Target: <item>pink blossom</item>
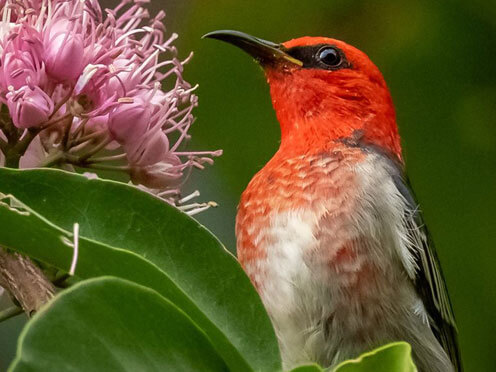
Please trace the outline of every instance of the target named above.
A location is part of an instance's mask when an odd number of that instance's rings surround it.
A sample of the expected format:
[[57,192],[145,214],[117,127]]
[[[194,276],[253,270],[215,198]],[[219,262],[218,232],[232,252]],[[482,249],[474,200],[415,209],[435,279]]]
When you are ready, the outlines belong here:
[[45,94],[42,90],[37,87],[33,89],[27,86],[23,86],[19,90],[7,93],[7,103],[11,116],[13,124],[19,128],[28,128],[37,126],[47,121],[54,108],[53,103],[48,95]]
[[148,105],[138,98],[129,103],[124,103],[117,106],[110,112],[108,120],[108,128],[112,137],[121,144],[130,143],[140,140],[147,130],[150,123],[151,115],[151,111]]
[[38,85],[44,81],[44,70],[41,58],[43,48],[39,33],[34,28],[27,25],[24,27],[18,25],[6,28],[10,37],[5,38],[4,42],[0,44],[2,69],[0,71],[0,87],[5,90],[10,86],[17,90],[24,85],[30,84],[31,86]]
[[106,130],[109,122],[109,115],[107,114],[108,115],[96,116],[89,118],[85,125],[86,132],[87,131],[91,133],[92,132],[96,132]]
[[57,80],[61,81],[72,80],[78,78],[82,71],[83,67],[83,52],[84,52],[82,36],[70,31],[62,31],[54,34],[45,44],[45,53],[44,57],[47,73]]
[[131,165],[136,166],[148,166],[159,162],[167,158],[169,147],[169,142],[167,136],[161,131],[156,131],[150,133],[140,141],[126,145],[125,146],[128,158]]
[[133,70],[137,69],[136,63],[124,58],[119,58],[114,61],[109,69],[113,70],[114,74],[108,81],[106,87],[108,94],[112,94],[113,92],[117,92],[118,94],[124,96],[130,91],[135,88],[139,81],[139,74],[133,74]]
[[140,184],[152,189],[164,189],[176,186],[180,181],[182,176],[183,166],[180,159],[176,156],[169,156],[162,161],[148,166],[139,166],[132,168],[131,175],[131,180],[136,184]]
[[21,52],[17,53],[7,53],[3,59],[4,66],[1,86],[5,88],[11,86],[15,89],[18,89],[24,85],[28,84],[35,85],[39,83],[38,75],[32,63],[30,56],[28,52]]
[[[30,128],[31,134],[35,134],[44,151],[36,153],[36,162],[45,166],[74,167],[113,170],[117,172],[126,172],[132,182],[152,190],[174,204],[179,198],[179,187],[192,168],[201,169],[212,162],[212,158],[221,154],[217,151],[182,151],[191,136],[187,132],[194,121],[193,110],[199,104],[194,92],[195,88],[183,79],[182,73],[192,54],[182,61],[178,58],[174,42],[179,35],[173,33],[166,36],[163,21],[166,14],[162,11],[152,18],[144,7],[146,0],[124,0],[113,9],[102,9],[97,0],[0,0],[0,103],[7,104],[14,127],[21,129]],[[32,145],[27,152],[34,151]]]

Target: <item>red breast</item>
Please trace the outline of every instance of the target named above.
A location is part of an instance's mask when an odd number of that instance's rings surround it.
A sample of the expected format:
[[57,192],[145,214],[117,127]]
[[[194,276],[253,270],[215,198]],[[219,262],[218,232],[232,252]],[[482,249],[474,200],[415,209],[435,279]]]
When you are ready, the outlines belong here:
[[[312,152],[287,158],[284,152],[278,151],[262,170],[255,175],[242,195],[238,210],[236,222],[236,231],[238,252],[238,259],[244,267],[265,258],[267,251],[275,242],[268,240],[273,239],[273,235],[270,231],[272,217],[286,212],[311,211],[311,223],[317,223],[318,219],[327,211],[322,209],[332,207],[334,216],[337,221],[341,215],[349,215],[353,207],[353,197],[349,194],[354,192],[354,186],[357,182],[354,175],[349,171],[352,166],[363,159],[365,155],[358,148],[349,148],[342,144],[336,144],[332,150],[323,152]],[[254,284],[259,287],[258,279],[263,279],[263,275],[251,275]],[[343,243],[348,239],[344,237]],[[339,224],[335,223],[337,229]]]

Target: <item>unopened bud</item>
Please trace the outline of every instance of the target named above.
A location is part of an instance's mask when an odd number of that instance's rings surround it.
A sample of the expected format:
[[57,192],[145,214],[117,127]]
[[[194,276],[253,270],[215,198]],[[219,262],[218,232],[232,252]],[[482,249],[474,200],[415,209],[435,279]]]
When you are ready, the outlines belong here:
[[107,91],[109,95],[117,92],[118,96],[124,95],[135,87],[138,83],[141,76],[138,74],[133,76],[133,71],[136,67],[136,64],[126,59],[118,59],[113,62],[112,67],[119,71],[113,76],[109,80],[107,84]]
[[37,87],[33,89],[25,86],[16,91],[7,93],[7,105],[14,125],[19,128],[26,128],[35,127],[47,121],[54,108],[53,102],[51,100],[42,90]]
[[34,71],[34,65],[32,62],[32,58],[29,54],[29,52],[19,52],[17,53],[7,53],[3,59],[2,79],[1,84],[2,87],[12,86],[14,89],[18,89],[27,84],[37,85],[40,79],[41,71]]
[[169,154],[165,160],[155,164],[147,166],[141,166],[133,167],[130,173],[132,182],[136,184],[140,184],[153,189],[162,189],[176,185],[180,182],[182,175],[181,161],[176,156]]
[[148,138],[145,138],[141,143],[134,143],[128,146],[124,145],[130,163],[142,166],[148,166],[160,162],[166,155],[169,149],[169,142],[167,136],[161,131],[157,131]]
[[122,144],[129,144],[141,140],[147,129],[150,121],[151,115],[150,109],[147,104],[138,99],[131,103],[124,103],[119,105],[111,111],[109,115],[108,126],[111,135],[116,141]]
[[76,80],[83,70],[83,62],[84,46],[82,36],[69,31],[56,32],[49,40],[45,46],[45,61],[47,73],[59,81]]

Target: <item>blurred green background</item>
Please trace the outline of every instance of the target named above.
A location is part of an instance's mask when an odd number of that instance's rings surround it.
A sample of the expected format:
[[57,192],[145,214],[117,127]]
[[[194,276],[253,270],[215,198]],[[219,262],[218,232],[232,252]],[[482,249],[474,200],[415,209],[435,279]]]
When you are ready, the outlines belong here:
[[[408,171],[427,223],[434,238],[448,284],[458,323],[462,353],[466,371],[496,371],[496,343],[493,338],[496,333],[496,193],[496,4],[492,1],[419,1],[309,0],[303,1],[283,0],[184,0],[152,1],[151,9],[165,8],[167,31],[179,33],[177,45],[183,58],[193,49],[195,56],[184,72],[186,79],[199,85],[200,104],[196,111],[197,120],[191,131],[193,137],[191,147],[197,149],[224,149],[224,154],[212,168],[194,174],[187,186],[189,190],[200,189],[204,200],[216,200],[220,206],[196,217],[221,239],[230,250],[235,251],[234,224],[237,203],[241,193],[253,175],[267,162],[278,147],[279,131],[263,75],[259,67],[246,55],[232,46],[211,40],[200,40],[201,35],[217,29],[237,29],[278,43],[299,36],[329,36],[344,40],[366,52],[382,71],[388,83],[395,101]],[[0,325],[0,370],[4,370],[16,347],[12,339],[22,323],[21,316]]]

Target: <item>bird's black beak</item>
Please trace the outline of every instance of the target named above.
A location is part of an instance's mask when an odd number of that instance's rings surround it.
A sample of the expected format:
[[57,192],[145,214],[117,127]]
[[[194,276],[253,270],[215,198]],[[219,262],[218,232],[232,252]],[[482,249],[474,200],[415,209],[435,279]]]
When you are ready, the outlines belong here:
[[286,53],[286,48],[280,44],[273,43],[238,31],[228,30],[218,30],[206,34],[201,38],[209,38],[216,39],[227,42],[240,48],[253,57],[262,67],[286,64],[291,64],[299,66],[303,66],[302,62]]

